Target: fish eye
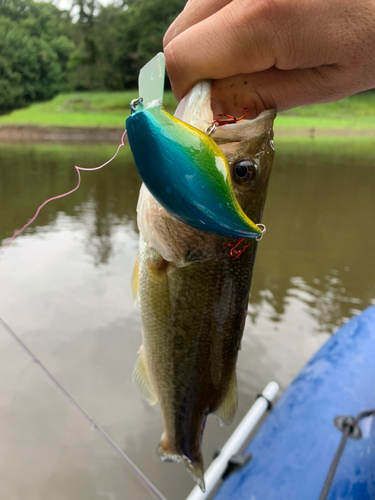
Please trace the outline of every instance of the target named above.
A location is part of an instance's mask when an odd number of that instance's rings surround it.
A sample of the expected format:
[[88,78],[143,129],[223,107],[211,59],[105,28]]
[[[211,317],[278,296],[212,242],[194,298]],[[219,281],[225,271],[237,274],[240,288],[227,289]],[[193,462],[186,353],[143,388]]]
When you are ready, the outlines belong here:
[[248,159],[241,159],[235,163],[234,168],[234,175],[235,179],[240,183],[247,183],[245,184],[253,183],[256,179],[258,171],[258,166],[252,160]]

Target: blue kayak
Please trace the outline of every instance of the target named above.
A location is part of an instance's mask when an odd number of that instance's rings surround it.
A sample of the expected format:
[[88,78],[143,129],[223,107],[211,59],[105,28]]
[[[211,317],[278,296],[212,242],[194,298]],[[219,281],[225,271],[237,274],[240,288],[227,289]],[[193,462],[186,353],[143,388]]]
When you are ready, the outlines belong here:
[[[334,419],[339,416],[356,416],[363,411],[375,409],[375,307],[371,307],[339,329],[306,365],[285,392],[245,451],[252,454],[252,459],[244,468],[228,477],[215,496],[215,500],[318,500],[343,435],[335,425]],[[327,500],[375,500],[375,416],[369,416],[360,420],[359,425],[362,436],[358,439],[348,438],[328,493]]]

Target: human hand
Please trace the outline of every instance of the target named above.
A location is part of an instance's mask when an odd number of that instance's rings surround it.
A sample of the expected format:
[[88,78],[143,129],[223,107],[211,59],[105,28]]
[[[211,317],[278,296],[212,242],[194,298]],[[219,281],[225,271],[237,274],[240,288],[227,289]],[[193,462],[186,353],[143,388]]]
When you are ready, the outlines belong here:
[[239,108],[248,107],[252,118],[264,110],[273,108],[281,111],[305,104],[329,102],[375,87],[375,0],[189,0],[184,10],[167,31],[164,40],[164,50],[168,72],[175,95],[179,101],[197,81],[207,78],[215,80],[212,92],[214,113],[238,114]]

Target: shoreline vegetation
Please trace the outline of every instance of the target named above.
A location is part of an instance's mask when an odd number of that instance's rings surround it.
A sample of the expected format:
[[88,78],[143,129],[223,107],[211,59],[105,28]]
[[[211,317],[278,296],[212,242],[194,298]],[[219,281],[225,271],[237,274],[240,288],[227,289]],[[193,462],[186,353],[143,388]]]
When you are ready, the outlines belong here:
[[[117,142],[129,113],[129,102],[137,96],[137,91],[127,91],[125,92],[80,92],[60,94],[50,101],[34,104],[28,107],[0,116],[0,142],[105,142]],[[375,91],[370,91],[350,97],[334,103],[304,106],[278,114],[275,124],[275,137],[305,137],[310,138],[330,136],[335,137],[375,137]],[[173,113],[177,104],[173,95],[169,90],[164,97],[164,106],[168,112]]]

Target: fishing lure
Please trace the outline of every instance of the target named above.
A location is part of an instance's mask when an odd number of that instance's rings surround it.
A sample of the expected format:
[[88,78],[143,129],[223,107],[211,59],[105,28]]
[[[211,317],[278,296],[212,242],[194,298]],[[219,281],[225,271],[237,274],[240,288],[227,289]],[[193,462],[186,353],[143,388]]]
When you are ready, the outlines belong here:
[[208,134],[170,115],[162,106],[165,66],[163,53],[159,53],[141,70],[139,80],[139,89],[141,97],[131,102],[131,114],[126,121],[128,138],[136,166],[145,185],[154,197],[172,216],[188,225],[200,230],[234,238],[254,238],[262,236],[263,226],[257,225],[246,216],[236,198],[231,181],[227,160],[220,149]]

